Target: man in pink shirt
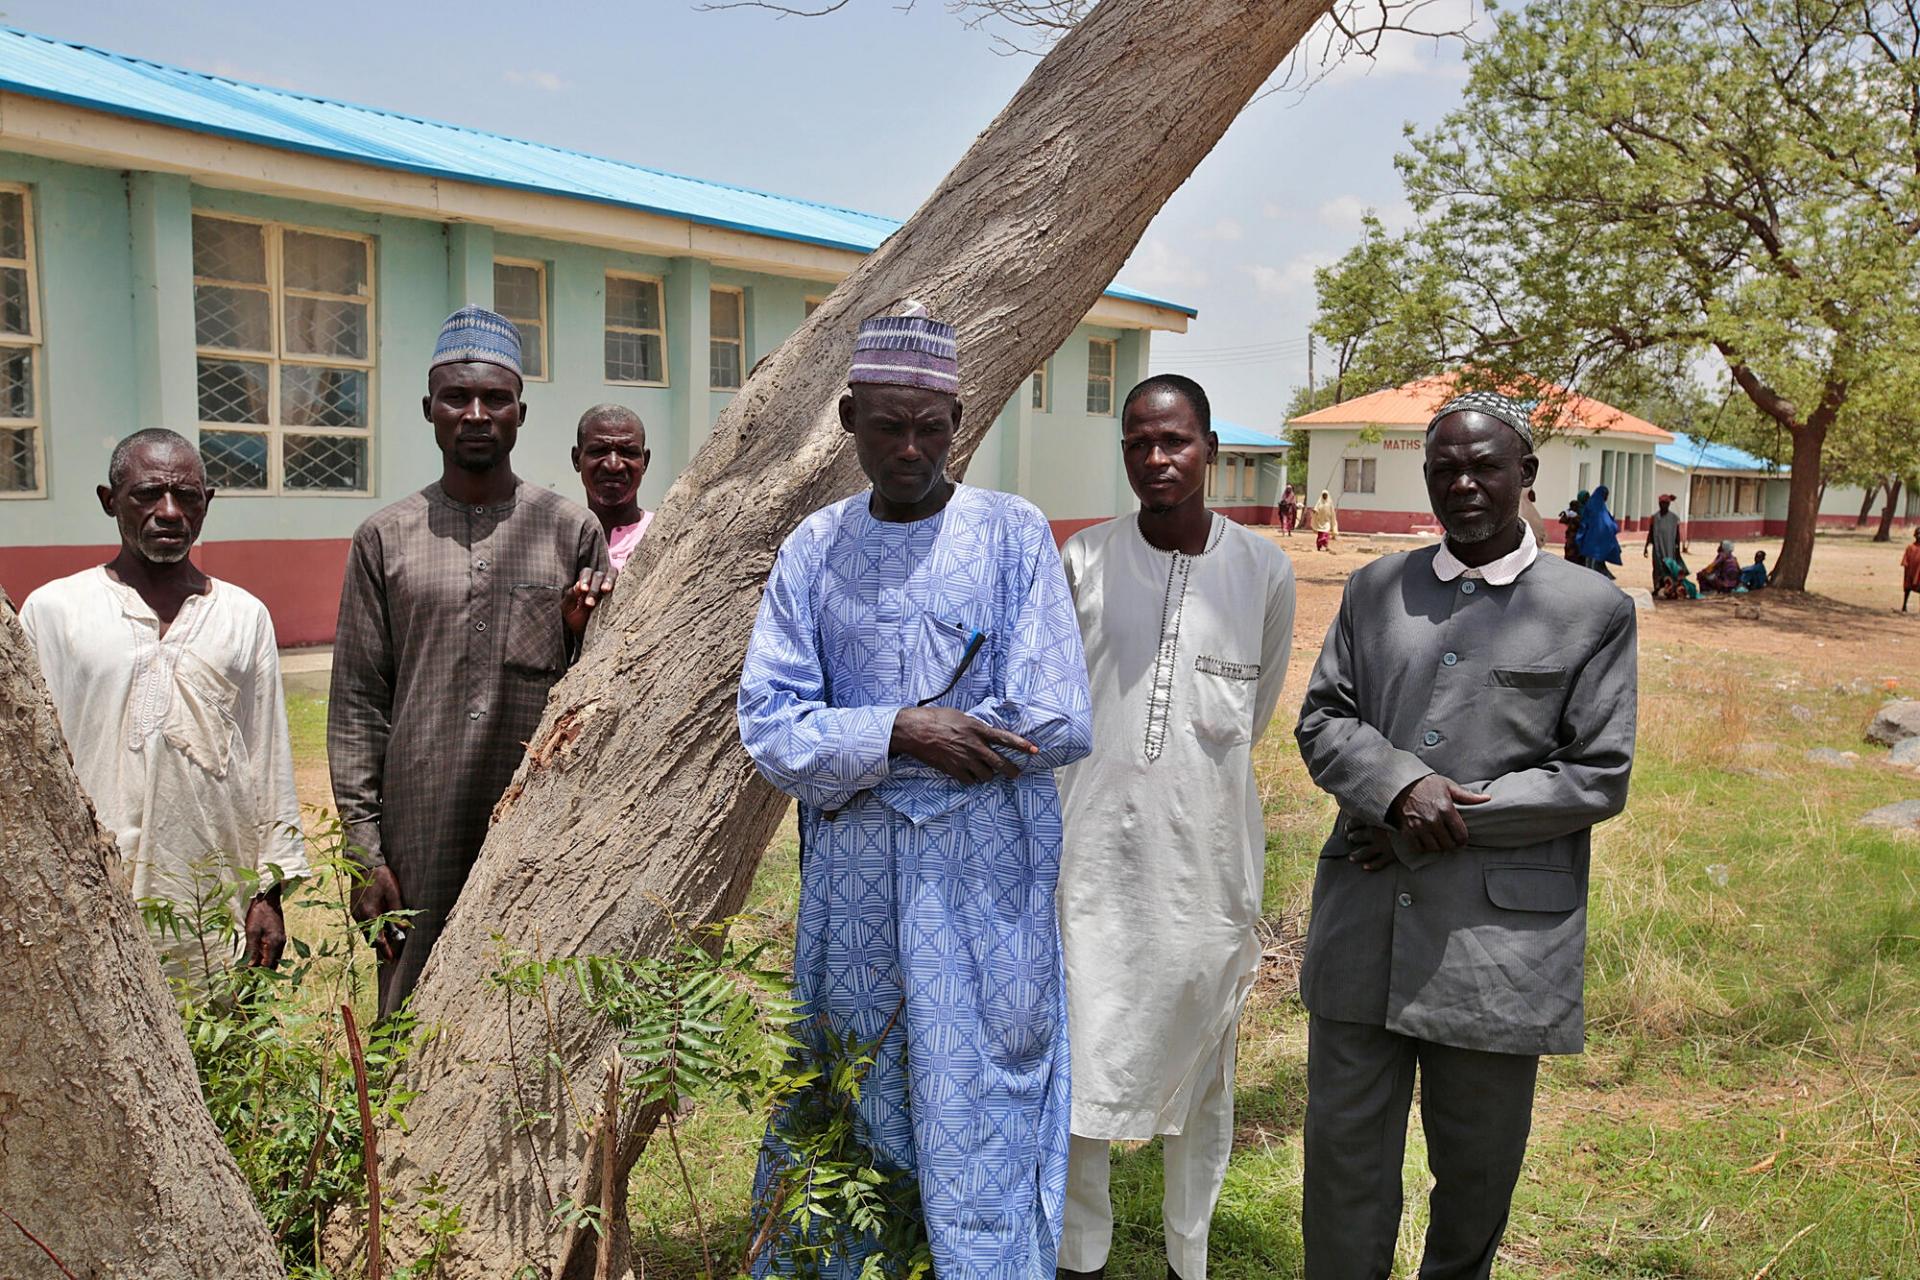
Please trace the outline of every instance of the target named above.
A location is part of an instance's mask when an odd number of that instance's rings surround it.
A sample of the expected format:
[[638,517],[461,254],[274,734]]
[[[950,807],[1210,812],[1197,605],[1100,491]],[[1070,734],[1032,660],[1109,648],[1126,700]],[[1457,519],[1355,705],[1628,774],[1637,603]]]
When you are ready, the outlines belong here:
[[637,494],[651,461],[644,424],[636,413],[621,405],[601,404],[587,410],[578,421],[576,444],[571,453],[573,467],[581,478],[589,507],[602,525],[614,570],[622,570],[651,522],[653,513],[638,506]]

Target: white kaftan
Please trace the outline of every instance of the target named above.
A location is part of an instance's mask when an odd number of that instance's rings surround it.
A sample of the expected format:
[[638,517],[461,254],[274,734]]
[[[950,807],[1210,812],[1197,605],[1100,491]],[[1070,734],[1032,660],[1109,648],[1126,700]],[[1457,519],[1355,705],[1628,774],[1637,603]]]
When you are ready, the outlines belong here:
[[[28,596],[19,615],[33,643],[82,786],[129,866],[135,899],[164,898],[184,912],[212,884],[237,914],[245,905],[236,870],[258,873],[264,881],[307,874],[272,620],[259,600],[231,583],[214,579],[207,593],[190,597],[162,636],[158,618],[136,592],[97,567],[46,584]],[[157,940],[176,960],[198,951],[197,941]]]
[[1198,556],[1162,551],[1148,544],[1131,514],[1080,532],[1062,551],[1086,647],[1094,720],[1094,747],[1088,758],[1060,772],[1066,836],[1059,887],[1074,1073],[1071,1132],[1084,1139],[1139,1140],[1182,1132],[1208,1072],[1231,1072],[1232,1054],[1218,1052],[1252,988],[1258,965],[1265,834],[1251,751],[1267,728],[1283,684],[1292,635],[1295,585],[1290,561],[1274,543],[1216,514],[1205,551]]

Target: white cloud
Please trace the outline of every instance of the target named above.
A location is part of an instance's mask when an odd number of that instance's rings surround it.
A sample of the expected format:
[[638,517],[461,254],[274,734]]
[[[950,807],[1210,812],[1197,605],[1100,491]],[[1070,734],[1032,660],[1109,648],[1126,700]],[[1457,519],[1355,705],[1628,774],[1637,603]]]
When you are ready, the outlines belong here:
[[526,86],[538,89],[548,93],[559,93],[571,88],[570,83],[551,71],[539,70],[527,71],[507,70],[504,78],[511,84]]
[[1335,196],[1319,205],[1316,215],[1322,224],[1346,237],[1353,237],[1359,232],[1364,215],[1371,210],[1389,232],[1397,232],[1411,225],[1414,217],[1412,207],[1405,199],[1397,198],[1384,202],[1368,200],[1356,194],[1347,193]]
[[1269,296],[1300,299],[1304,297],[1310,304],[1314,294],[1314,273],[1317,268],[1330,265],[1337,260],[1336,255],[1324,252],[1310,251],[1298,255],[1278,267],[1261,264],[1251,264],[1247,269],[1258,292]]
[[1240,221],[1232,217],[1221,217],[1211,226],[1199,232],[1195,238],[1203,241],[1236,242],[1244,238],[1245,231]]
[[1122,270],[1120,278],[1130,286],[1147,290],[1196,289],[1204,287],[1209,281],[1208,273],[1190,256],[1157,237],[1143,240]]

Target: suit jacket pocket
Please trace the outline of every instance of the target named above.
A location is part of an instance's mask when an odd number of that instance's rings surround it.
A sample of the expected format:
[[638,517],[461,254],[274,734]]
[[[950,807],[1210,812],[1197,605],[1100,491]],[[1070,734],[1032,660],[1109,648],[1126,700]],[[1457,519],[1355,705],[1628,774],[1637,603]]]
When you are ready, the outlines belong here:
[[566,658],[566,637],[562,606],[562,592],[559,587],[542,584],[516,583],[511,590],[504,647],[504,663],[510,669],[523,674],[546,676],[558,674],[564,669]]
[[1580,905],[1580,887],[1573,872],[1566,868],[1536,865],[1493,865],[1485,868],[1484,875],[1487,896],[1494,905],[1506,910],[1534,912],[1561,913],[1572,911]]

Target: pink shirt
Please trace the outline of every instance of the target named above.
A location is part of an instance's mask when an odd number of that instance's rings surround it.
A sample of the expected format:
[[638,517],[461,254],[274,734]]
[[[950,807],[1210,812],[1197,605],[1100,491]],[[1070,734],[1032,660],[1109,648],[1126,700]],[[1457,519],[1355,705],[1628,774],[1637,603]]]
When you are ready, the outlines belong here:
[[654,512],[643,510],[639,520],[631,524],[615,527],[609,535],[608,542],[610,560],[616,571],[622,570],[648,528],[653,517]]

